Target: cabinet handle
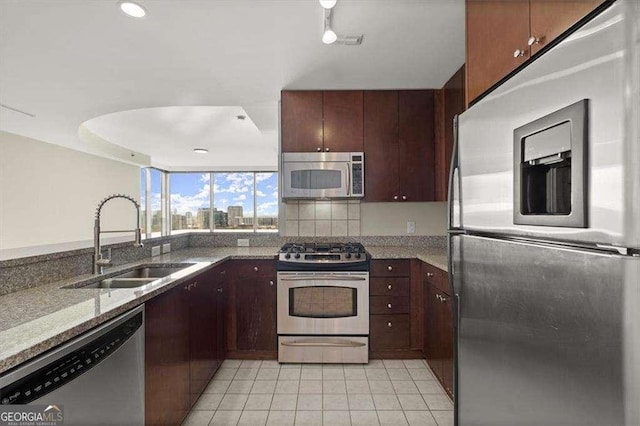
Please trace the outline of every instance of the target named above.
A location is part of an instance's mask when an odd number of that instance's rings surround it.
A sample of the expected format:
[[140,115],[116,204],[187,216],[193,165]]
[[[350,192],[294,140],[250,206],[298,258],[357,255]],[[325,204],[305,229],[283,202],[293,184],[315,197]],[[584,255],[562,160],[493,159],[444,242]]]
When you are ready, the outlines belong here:
[[390,303],[386,305],[388,306],[387,307],[390,309],[392,308],[392,304]]
[[330,150],[331,149],[327,147],[326,149],[325,147],[325,152],[329,152]]
[[434,277],[434,273],[428,272],[427,271],[426,275],[429,279],[430,278]]
[[387,267],[388,271],[392,271],[393,269],[394,268],[390,265]]
[[388,322],[387,325],[390,329],[392,326],[392,322]]
[[222,288],[218,288],[217,291],[219,293],[223,293],[223,289]]
[[193,286],[194,288],[197,287],[198,283],[197,281],[193,283]]
[[220,272],[220,275],[225,275],[226,274],[226,270],[224,270]]
[[269,283],[270,286],[273,286],[274,285],[274,281],[272,280],[270,280]]
[[525,50],[517,49],[516,49],[513,54],[513,57],[516,58],[520,57],[524,57],[526,52]]
[[436,294],[435,296],[437,300],[440,300],[441,297],[440,294]]
[[253,269],[255,269],[253,270],[257,272],[259,269],[256,265]]
[[392,285],[390,284],[387,285],[388,290],[392,290]]
[[541,44],[542,42],[542,38],[534,37],[536,36],[531,36],[528,40],[527,44],[529,45],[527,46],[532,46],[536,44]]
[[398,200],[398,196],[396,195],[394,195],[393,198],[394,200]]
[[402,198],[403,200],[407,200],[407,196],[405,195],[403,195]]
[[447,298],[443,296],[441,296],[440,299],[440,301],[444,303],[445,302],[447,301]]
[[320,148],[319,146],[317,149],[317,152],[321,152],[322,150],[321,146]]

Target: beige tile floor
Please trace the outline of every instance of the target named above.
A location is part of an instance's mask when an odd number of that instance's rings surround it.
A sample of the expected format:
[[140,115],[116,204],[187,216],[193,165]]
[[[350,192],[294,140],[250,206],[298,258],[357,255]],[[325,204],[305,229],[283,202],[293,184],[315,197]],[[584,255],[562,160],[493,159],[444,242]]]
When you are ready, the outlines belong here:
[[351,425],[401,425],[442,426],[453,425],[453,404],[434,377],[424,360],[372,360],[368,365],[302,364],[279,364],[275,361],[252,361],[226,360],[216,374],[186,419],[183,425],[328,425],[332,426]]

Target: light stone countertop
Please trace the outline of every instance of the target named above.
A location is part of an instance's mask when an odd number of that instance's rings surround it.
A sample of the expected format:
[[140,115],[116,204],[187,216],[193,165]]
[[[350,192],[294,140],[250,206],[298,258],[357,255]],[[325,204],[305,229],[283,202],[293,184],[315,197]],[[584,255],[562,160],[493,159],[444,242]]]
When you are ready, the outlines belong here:
[[[192,278],[194,274],[203,272],[228,259],[274,259],[280,247],[215,247],[211,248],[191,248],[106,269],[105,274],[110,274],[137,266],[154,263],[159,264],[193,263],[194,265],[170,276],[140,287],[129,289],[124,288],[114,289],[82,288],[64,289],[60,287],[88,281],[95,277],[88,274],[0,296],[0,374],[101,324]],[[368,246],[368,250],[374,259],[405,258],[417,258],[446,271],[446,250],[427,247],[390,247]]]

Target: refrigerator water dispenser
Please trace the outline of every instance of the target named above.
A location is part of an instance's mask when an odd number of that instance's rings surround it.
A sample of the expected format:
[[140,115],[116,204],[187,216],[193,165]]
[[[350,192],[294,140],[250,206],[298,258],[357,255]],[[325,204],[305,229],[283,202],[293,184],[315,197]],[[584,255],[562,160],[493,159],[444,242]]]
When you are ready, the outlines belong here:
[[588,100],[583,100],[529,123],[514,130],[514,223],[544,226],[579,227],[587,227],[586,206],[587,189],[586,172],[586,153],[588,145]]

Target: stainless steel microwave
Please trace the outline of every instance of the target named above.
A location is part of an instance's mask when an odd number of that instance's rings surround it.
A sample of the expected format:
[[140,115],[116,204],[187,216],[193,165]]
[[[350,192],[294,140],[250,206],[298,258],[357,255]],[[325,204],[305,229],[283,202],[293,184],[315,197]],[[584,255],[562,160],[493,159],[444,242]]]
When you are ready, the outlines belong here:
[[315,152],[313,153],[282,153],[282,188],[283,199],[320,199],[343,198],[360,198],[364,196],[364,152]]

